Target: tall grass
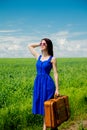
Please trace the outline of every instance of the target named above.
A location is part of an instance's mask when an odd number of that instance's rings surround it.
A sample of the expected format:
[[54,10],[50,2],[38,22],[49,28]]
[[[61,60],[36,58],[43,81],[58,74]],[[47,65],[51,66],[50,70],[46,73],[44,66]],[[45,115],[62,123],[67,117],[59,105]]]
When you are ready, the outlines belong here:
[[[32,99],[33,85],[36,74],[36,70],[35,66],[36,60],[31,58],[21,59],[2,59],[4,58],[0,59],[0,130],[29,130],[34,130],[32,129],[38,130],[42,129],[42,117],[38,115],[33,115],[31,111],[32,107]],[[60,94],[63,95],[68,95],[69,97],[70,106],[71,114],[70,120],[82,120],[87,118],[87,58],[58,58],[57,60],[58,64],[59,84],[60,90]],[[52,70],[51,75],[53,78],[53,72]]]

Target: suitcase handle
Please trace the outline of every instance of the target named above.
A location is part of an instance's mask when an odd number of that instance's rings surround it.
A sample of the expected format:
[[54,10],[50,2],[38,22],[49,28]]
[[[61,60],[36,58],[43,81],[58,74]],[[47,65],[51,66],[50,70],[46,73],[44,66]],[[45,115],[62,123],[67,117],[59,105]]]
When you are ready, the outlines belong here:
[[54,95],[54,99],[57,99],[59,97],[64,96],[59,94],[58,96],[56,95]]

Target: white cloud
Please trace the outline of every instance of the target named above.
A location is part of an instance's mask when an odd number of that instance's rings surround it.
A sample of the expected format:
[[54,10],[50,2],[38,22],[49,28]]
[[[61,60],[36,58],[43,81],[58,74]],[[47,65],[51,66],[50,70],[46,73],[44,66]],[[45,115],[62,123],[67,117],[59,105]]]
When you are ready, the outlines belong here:
[[61,44],[62,45],[63,45],[67,42],[65,38],[61,38],[57,39],[57,42]]
[[87,35],[87,32],[73,32],[65,31],[61,31],[56,33],[55,33],[51,35],[51,36],[55,38],[55,37],[58,38],[64,38],[62,39],[67,38],[72,38],[73,36],[73,38],[77,36],[82,36]]
[[[62,31],[52,34],[48,34],[48,37],[53,41],[54,47],[55,52],[54,50],[54,52],[56,57],[79,57],[84,56],[82,57],[87,57],[87,39],[75,39],[76,36],[81,36],[85,34],[87,34],[87,32],[73,32],[73,33],[66,31]],[[28,50],[27,45],[34,42],[40,42],[40,38],[41,36],[37,35],[39,36],[0,36],[0,57],[27,57],[32,56]],[[44,36],[44,35],[45,34],[41,35]],[[72,40],[71,38],[72,36]]]
[[74,32],[70,34],[69,37],[79,36],[83,35],[87,35],[87,32]]
[[[87,32],[76,32],[70,33],[67,31],[61,31],[63,32],[58,32],[54,34],[51,34],[51,39],[52,39],[55,46],[57,46],[54,48],[57,48],[55,52],[55,55],[58,56],[67,57],[71,56],[72,57],[77,56],[77,57],[81,56],[80,57],[82,56],[87,57],[87,38],[85,39],[80,39],[82,38],[78,39],[75,39],[76,36],[81,36],[87,34]],[[69,38],[73,37],[72,38],[72,39]]]
[[31,56],[29,52],[27,47],[29,43],[31,43],[37,40],[38,38],[34,36],[18,36],[20,37],[14,36],[0,36],[0,57],[29,57],[29,54]]
[[[52,34],[51,35],[52,39],[56,39],[55,38],[55,36],[58,40],[58,38],[66,38],[69,34],[69,32],[67,31],[62,31]],[[53,38],[53,37],[54,37],[54,38]]]
[[20,46],[18,45],[10,45],[12,46],[8,46],[8,50],[12,51],[13,50],[18,51],[16,50],[20,50]]
[[5,33],[16,32],[21,31],[19,30],[0,30],[0,33]]

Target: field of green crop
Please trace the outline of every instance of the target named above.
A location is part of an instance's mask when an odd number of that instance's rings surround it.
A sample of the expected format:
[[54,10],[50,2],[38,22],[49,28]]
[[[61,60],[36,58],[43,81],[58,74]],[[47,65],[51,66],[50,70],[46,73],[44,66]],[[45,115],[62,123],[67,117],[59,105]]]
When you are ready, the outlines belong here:
[[[6,58],[1,58],[0,61],[0,130],[42,130],[42,117],[38,115],[33,115],[31,111],[32,109],[32,97],[33,85],[36,74],[36,70],[35,66],[36,60],[32,58],[12,58],[14,59]],[[60,90],[60,94],[63,95],[68,95],[69,97],[70,108],[71,114],[69,121],[65,122],[67,126],[71,121],[87,119],[87,58],[58,58],[57,60],[58,64],[59,84]],[[53,78],[53,72],[52,70],[51,75]],[[62,130],[61,125],[60,128]]]

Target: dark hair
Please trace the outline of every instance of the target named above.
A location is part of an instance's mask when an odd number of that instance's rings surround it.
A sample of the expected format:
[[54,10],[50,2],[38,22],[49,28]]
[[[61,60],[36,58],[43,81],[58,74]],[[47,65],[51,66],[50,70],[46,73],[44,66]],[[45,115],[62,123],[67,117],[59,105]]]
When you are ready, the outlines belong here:
[[51,40],[47,38],[44,38],[40,41],[45,40],[46,41],[48,52],[49,55],[53,56],[53,44]]

